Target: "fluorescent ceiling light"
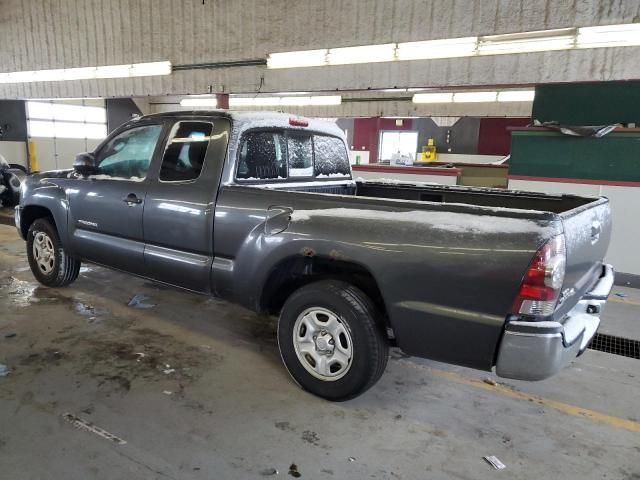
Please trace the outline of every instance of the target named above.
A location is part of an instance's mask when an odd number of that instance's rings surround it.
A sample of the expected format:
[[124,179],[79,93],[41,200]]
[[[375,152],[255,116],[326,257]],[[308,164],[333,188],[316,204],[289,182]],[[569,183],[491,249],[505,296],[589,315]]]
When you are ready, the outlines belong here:
[[397,50],[397,60],[404,60],[431,59],[442,58],[450,58],[471,56],[475,55],[478,39],[477,37],[465,37],[461,38],[400,43],[399,42]]
[[335,96],[323,95],[321,96],[295,96],[247,97],[231,97],[229,100],[230,107],[268,107],[291,106],[318,106],[337,105],[341,104],[341,96]]
[[479,92],[474,91],[470,92],[458,92],[453,95],[453,103],[465,103],[494,102],[496,101],[497,93],[496,91],[483,91]]
[[300,91],[296,92],[276,92],[272,94],[274,95],[281,96],[285,96],[304,95],[310,95],[310,92],[305,92]]
[[308,67],[327,65],[327,49],[319,49],[317,50],[297,51],[269,54],[267,58],[267,67],[272,69],[283,68]]
[[521,53],[569,49],[574,46],[575,38],[575,29],[571,28],[563,29],[539,31],[499,35],[484,36],[479,38],[478,47],[478,55],[491,55]]
[[594,48],[624,46],[636,46],[640,45],[640,22],[634,24],[612,25],[605,26],[587,27],[579,28],[576,43],[577,48]]
[[132,64],[130,70],[130,76],[134,77],[143,76],[170,75],[172,71],[172,67],[171,62],[167,61],[160,62],[155,62]]
[[390,43],[388,44],[360,46],[355,47],[335,48],[330,49],[327,58],[328,65],[354,64],[361,63],[384,62],[392,61],[395,59],[396,43]]
[[446,93],[434,93],[414,94],[412,99],[413,103],[451,103],[453,100],[453,93],[448,92]]
[[556,29],[495,35],[491,35],[397,43],[275,53],[267,55],[267,68],[286,68],[365,63],[412,60],[465,57],[481,55],[493,55],[589,48],[628,46],[640,46],[640,23],[630,24]]
[[535,92],[534,90],[506,90],[498,92],[497,99],[498,102],[530,102],[534,100]]
[[0,84],[15,83],[47,82],[56,81],[85,80],[111,78],[121,78],[145,76],[167,75],[171,73],[172,69],[171,62],[167,61],[157,62],[135,64],[59,69],[12,72],[0,73]]
[[217,101],[216,97],[191,97],[189,98],[184,98],[180,100],[181,107],[200,107],[217,108]]

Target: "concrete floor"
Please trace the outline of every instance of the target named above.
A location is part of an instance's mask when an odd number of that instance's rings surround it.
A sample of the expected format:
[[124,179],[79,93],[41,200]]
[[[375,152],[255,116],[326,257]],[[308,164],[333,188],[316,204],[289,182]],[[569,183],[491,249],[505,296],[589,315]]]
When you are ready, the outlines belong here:
[[[68,288],[55,290],[39,287],[28,269],[24,247],[12,227],[0,226],[0,362],[9,366],[13,373],[0,379],[0,477],[8,479],[223,479],[263,478],[266,469],[277,468],[282,478],[294,462],[303,478],[326,479],[488,479],[573,478],[640,479],[640,361],[590,350],[569,368],[550,380],[534,383],[508,381],[493,385],[483,381],[495,375],[404,356],[395,350],[380,384],[358,399],[337,405],[309,396],[294,385],[280,362],[275,340],[275,326],[242,309],[220,301],[167,288],[91,265],[84,267],[77,282]],[[626,289],[627,296],[610,303],[603,324],[638,329],[639,291]],[[121,445],[71,425],[61,417],[67,412],[93,423],[128,442]],[[141,293],[158,306],[144,310],[126,306],[132,296]],[[508,468],[495,472],[481,457],[495,454]]]

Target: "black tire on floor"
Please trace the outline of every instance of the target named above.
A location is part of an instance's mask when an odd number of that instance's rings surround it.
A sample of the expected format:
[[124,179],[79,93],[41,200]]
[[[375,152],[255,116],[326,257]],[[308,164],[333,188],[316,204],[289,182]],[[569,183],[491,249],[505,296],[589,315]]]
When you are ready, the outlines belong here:
[[[376,383],[384,372],[388,358],[388,342],[384,333],[380,313],[369,297],[360,290],[349,283],[333,280],[323,280],[306,285],[297,290],[287,299],[281,313],[278,325],[278,343],[282,359],[294,380],[304,389],[320,397],[333,401],[345,401],[362,394]],[[309,372],[296,352],[294,328],[298,319],[304,313],[315,308],[326,310],[334,313],[349,334],[352,346],[352,356],[345,374],[340,379],[330,381],[315,376]],[[306,331],[303,325],[302,332]],[[299,330],[298,335],[303,335]]]
[[[71,284],[78,276],[81,264],[80,260],[70,256],[65,252],[53,222],[48,218],[39,218],[34,221],[29,229],[27,239],[27,254],[30,267],[33,274],[38,281],[42,284],[49,287],[62,287]],[[39,234],[44,234],[50,241],[53,247],[53,253],[50,264],[50,271],[46,272],[40,267],[34,253],[34,241]],[[42,239],[46,240],[43,236]]]

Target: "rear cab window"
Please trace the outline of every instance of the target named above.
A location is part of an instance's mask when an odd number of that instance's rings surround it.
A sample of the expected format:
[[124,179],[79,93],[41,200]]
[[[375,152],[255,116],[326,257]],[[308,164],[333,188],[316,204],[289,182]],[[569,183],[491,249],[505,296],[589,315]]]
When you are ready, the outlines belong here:
[[241,182],[269,181],[278,182],[323,179],[350,179],[351,175],[349,158],[343,139],[319,133],[311,133],[295,130],[278,130],[274,131],[252,130],[243,135],[240,144],[235,179]]

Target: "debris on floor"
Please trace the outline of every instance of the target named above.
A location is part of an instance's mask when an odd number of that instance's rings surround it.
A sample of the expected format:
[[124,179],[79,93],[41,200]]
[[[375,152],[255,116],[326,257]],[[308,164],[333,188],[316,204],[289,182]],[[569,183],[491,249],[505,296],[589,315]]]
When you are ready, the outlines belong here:
[[297,478],[301,477],[301,473],[300,473],[296,464],[294,463],[292,463],[289,468],[289,475],[293,476],[293,477]]
[[486,456],[482,458],[488,463],[495,469],[497,470],[501,470],[506,468],[506,465],[501,462],[496,456]]
[[622,298],[626,298],[627,296],[628,295],[622,292],[618,292],[614,294],[616,296]]
[[279,473],[279,471],[275,468],[266,468],[259,473],[264,476],[269,476],[278,475]]
[[6,365],[0,364],[0,377],[3,377],[8,376],[11,371]]
[[166,367],[163,371],[164,374],[170,374],[175,372],[175,369],[170,367],[172,366],[168,364],[165,364],[165,368]]
[[153,303],[147,303],[146,301],[151,299],[147,295],[143,294],[135,294],[128,303],[128,306],[134,308],[147,309],[152,308],[157,305]]
[[355,457],[349,457],[348,460],[350,462],[354,462],[356,460]]
[[9,334],[5,334],[4,338],[8,338],[7,339],[16,337],[18,335],[15,333],[7,333]]
[[497,384],[498,383],[494,380],[488,377],[483,380],[484,382],[485,383],[492,386],[496,386]]
[[101,428],[74,415],[69,413],[66,413],[62,415],[65,420],[73,425],[74,427],[88,431],[104,438],[120,445],[126,444],[127,442]]
[[167,395],[171,395],[174,393],[171,391],[165,390],[164,389],[163,394]]
[[142,352],[136,352],[133,354],[137,357],[136,361],[139,362],[141,361],[141,359],[145,358],[146,354]]

